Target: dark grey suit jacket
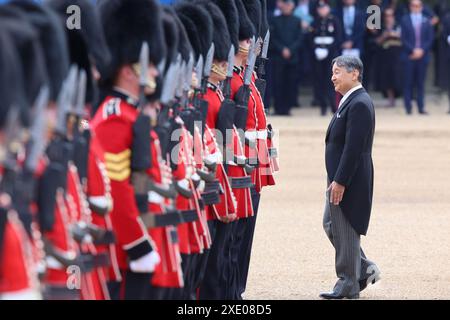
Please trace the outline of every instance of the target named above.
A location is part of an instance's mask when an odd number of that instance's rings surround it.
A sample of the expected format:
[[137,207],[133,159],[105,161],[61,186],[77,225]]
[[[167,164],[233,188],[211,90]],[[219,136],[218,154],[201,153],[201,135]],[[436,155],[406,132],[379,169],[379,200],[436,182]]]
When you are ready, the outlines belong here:
[[375,114],[372,100],[365,90],[361,88],[352,93],[336,113],[332,119],[327,131],[325,156],[326,168],[329,181],[334,181],[346,187],[343,199],[340,206],[344,214],[357,233],[366,235],[369,223],[372,204],[374,172],[372,158],[372,149],[375,127]]

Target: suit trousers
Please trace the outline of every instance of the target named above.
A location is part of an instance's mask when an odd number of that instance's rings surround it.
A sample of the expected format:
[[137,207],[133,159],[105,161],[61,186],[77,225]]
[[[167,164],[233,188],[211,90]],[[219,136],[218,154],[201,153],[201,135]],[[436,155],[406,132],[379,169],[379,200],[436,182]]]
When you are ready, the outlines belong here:
[[330,241],[335,249],[335,264],[336,274],[339,279],[334,287],[333,291],[340,295],[347,296],[351,296],[359,293],[360,290],[359,281],[366,279],[371,275],[367,273],[373,268],[369,267],[375,264],[367,259],[360,245],[360,236],[353,228],[343,213],[339,206],[332,205],[329,200],[329,192],[327,192],[323,221],[323,227]]
[[418,107],[419,112],[423,112],[425,107],[425,82],[427,66],[428,62],[426,57],[418,60],[412,60],[408,59],[405,61],[404,72],[404,100],[405,108],[407,112],[412,112],[412,106],[411,102],[413,95],[414,89],[417,89],[416,95],[417,99],[416,99]]
[[275,113],[281,115],[289,115],[292,107],[296,106],[297,102],[297,98],[296,94],[297,92],[296,85],[297,87],[296,76],[296,65],[287,62],[282,60],[274,60],[274,69],[273,73],[274,77],[274,103]]

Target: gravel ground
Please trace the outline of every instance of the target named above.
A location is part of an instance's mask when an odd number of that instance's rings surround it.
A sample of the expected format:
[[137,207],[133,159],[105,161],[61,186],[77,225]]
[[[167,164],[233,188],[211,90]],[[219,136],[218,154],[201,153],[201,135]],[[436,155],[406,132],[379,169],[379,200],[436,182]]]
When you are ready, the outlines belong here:
[[[365,290],[361,295],[361,299],[450,299],[450,116],[445,114],[447,110],[447,100],[435,97],[428,100],[429,116],[405,115],[401,100],[393,110],[380,107],[382,101],[376,101],[377,122],[373,155],[375,170],[375,191],[371,223],[367,237],[362,237],[362,245],[368,258],[376,262],[381,271],[381,281]],[[279,131],[280,172],[276,176],[277,186],[263,190],[255,237],[246,295],[245,299],[317,299],[320,292],[331,290],[336,280],[334,268],[334,251],[322,228],[322,218],[325,198],[324,136],[331,117],[318,117],[319,110],[315,108],[295,108],[293,117],[271,117],[270,121]]]

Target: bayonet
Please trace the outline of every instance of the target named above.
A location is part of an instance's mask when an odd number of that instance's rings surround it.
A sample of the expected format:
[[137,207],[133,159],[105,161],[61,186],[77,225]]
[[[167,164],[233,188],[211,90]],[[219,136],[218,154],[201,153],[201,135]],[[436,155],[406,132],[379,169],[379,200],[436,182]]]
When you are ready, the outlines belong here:
[[149,48],[148,43],[144,41],[142,44],[140,52],[139,65],[140,69],[139,76],[140,94],[139,101],[139,108],[142,110],[146,102],[145,88],[150,85],[149,84],[148,74],[149,60]]
[[270,30],[268,30],[264,39],[261,55],[261,58],[266,59],[267,59],[269,46],[270,40]]
[[203,78],[207,80],[208,79],[210,75],[213,62],[215,48],[214,43],[212,43],[210,48],[209,48],[205,62],[203,74]]
[[186,66],[186,70],[184,84],[184,91],[187,92],[191,89],[192,79],[192,75],[194,64],[194,57],[191,51],[189,58],[189,60]]
[[83,68],[79,71],[78,80],[77,95],[75,105],[75,113],[77,117],[81,120],[84,116],[85,100],[86,96],[87,76],[86,72]]
[[231,45],[231,47],[228,55],[228,59],[227,78],[232,78],[233,76],[234,65],[235,57],[235,50],[234,45]]
[[46,119],[45,110],[48,104],[49,100],[49,88],[46,86],[41,88],[41,89],[34,105],[33,117],[34,121],[30,129],[30,140],[28,143],[27,157],[26,158],[24,167],[30,172],[35,172],[38,162],[45,149],[45,145],[46,137],[45,139],[46,129]]
[[65,137],[67,133],[67,115],[71,109],[71,105],[73,101],[73,92],[75,91],[75,87],[77,75],[77,67],[73,64],[70,69],[67,77],[64,81],[57,99],[58,112],[57,117],[57,121],[55,129],[55,132]]
[[178,64],[177,62],[173,62],[169,67],[164,78],[163,83],[162,91],[160,100],[163,105],[168,105],[171,101],[173,98],[174,87],[175,87]]
[[200,55],[195,68],[195,71],[198,81],[197,85],[195,89],[201,89],[201,83],[203,71],[204,64],[203,57],[204,56]]
[[166,61],[167,63],[165,56],[158,65],[157,68],[159,74],[161,77],[164,73],[164,71],[166,67]]
[[187,64],[185,61],[182,61],[181,66],[179,69],[178,75],[177,78],[177,86],[176,90],[175,95],[177,98],[181,98],[182,96],[184,84],[184,78],[186,70]]
[[247,64],[244,75],[244,84],[248,86],[250,85],[254,68],[255,67],[256,57],[256,49],[255,38],[253,37],[251,41],[251,44],[247,62]]

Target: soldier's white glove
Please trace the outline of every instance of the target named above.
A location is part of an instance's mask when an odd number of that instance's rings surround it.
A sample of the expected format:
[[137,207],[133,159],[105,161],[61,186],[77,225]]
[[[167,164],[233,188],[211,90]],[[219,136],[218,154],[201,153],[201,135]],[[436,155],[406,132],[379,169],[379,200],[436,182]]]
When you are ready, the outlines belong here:
[[320,61],[326,59],[329,53],[328,49],[324,48],[316,48],[315,51],[315,55],[317,59],[318,60]]
[[160,262],[160,258],[159,254],[155,251],[151,251],[151,252],[147,254],[136,260],[130,261],[130,267],[131,271],[138,273],[152,273]]

